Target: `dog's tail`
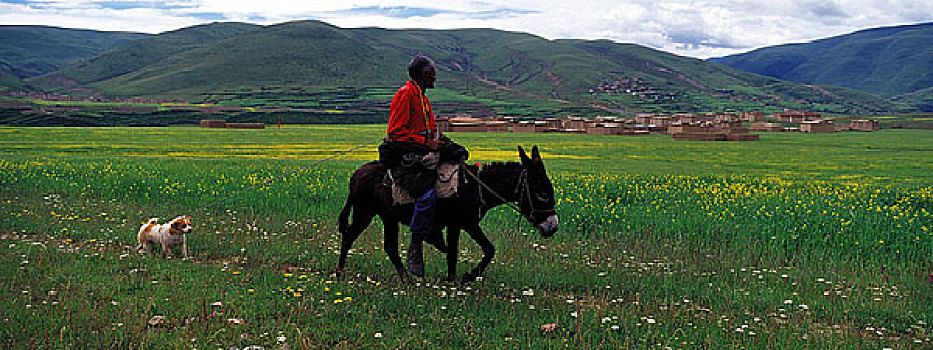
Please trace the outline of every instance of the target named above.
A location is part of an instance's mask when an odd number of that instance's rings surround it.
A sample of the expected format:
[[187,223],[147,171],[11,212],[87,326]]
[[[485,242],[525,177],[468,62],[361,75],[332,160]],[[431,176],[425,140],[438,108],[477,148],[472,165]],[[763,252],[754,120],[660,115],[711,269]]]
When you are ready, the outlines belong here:
[[147,223],[148,224],[156,224],[158,222],[158,218],[150,218]]

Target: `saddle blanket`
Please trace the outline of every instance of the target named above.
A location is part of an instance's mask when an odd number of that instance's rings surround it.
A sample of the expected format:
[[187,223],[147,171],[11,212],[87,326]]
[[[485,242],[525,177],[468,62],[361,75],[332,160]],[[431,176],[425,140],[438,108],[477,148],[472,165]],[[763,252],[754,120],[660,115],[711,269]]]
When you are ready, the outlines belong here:
[[[455,163],[440,163],[437,168],[438,175],[435,188],[437,198],[450,198],[457,194],[457,189],[459,181],[459,166]],[[396,185],[390,169],[387,175],[388,179],[391,184],[394,205],[401,205],[414,203],[415,201],[410,195],[408,191]]]

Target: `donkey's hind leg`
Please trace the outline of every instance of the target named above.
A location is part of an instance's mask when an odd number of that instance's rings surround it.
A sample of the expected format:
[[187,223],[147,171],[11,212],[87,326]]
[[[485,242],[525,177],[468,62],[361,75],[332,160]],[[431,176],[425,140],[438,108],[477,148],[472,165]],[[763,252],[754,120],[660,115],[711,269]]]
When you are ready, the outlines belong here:
[[456,282],[456,274],[459,249],[460,227],[448,226],[447,231],[447,249],[446,256],[448,271],[447,278],[448,282]]
[[367,211],[363,208],[355,207],[353,211],[353,218],[352,222],[345,231],[341,232],[341,238],[340,253],[337,272],[337,276],[342,276],[348,253],[355,241],[359,238],[362,233],[370,224],[375,214]]

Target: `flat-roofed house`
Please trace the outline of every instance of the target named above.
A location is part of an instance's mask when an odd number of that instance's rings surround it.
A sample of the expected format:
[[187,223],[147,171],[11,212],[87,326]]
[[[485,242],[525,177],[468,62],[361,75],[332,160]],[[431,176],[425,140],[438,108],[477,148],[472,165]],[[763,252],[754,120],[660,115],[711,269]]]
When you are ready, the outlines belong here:
[[227,127],[227,123],[225,120],[209,119],[204,119],[200,121],[200,127],[203,128],[225,128]]
[[435,121],[439,132],[445,132],[449,131],[449,119],[445,117],[437,117]]
[[563,120],[561,126],[565,129],[581,129],[585,130],[589,122],[590,121],[583,117],[571,117]]
[[797,111],[790,112],[777,113],[771,116],[779,122],[784,123],[801,123],[807,121],[821,120],[822,118],[820,114],[815,112]]
[[605,135],[619,135],[622,129],[621,124],[617,123],[596,123],[590,125],[586,130],[586,134]]
[[811,133],[818,132],[835,132],[835,126],[832,120],[814,120],[804,121],[800,123],[800,131],[805,132]]
[[509,122],[505,121],[493,120],[495,121],[486,121],[486,132],[509,132]]
[[517,123],[512,123],[512,132],[529,133],[535,133],[544,132],[548,129],[546,121],[540,121],[529,120],[525,121],[521,121]]
[[455,118],[450,118],[448,131],[453,132],[487,132],[486,123],[483,119],[467,117],[457,117]]
[[863,119],[861,120],[852,120],[850,123],[850,129],[860,131],[874,131],[880,129],[880,121],[873,119]]

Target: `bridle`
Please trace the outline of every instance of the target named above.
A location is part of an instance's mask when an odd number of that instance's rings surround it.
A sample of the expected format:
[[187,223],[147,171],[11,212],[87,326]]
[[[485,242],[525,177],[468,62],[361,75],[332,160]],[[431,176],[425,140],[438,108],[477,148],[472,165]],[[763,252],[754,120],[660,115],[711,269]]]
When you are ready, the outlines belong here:
[[[556,210],[552,209],[536,209],[532,197],[530,186],[528,179],[528,170],[523,168],[523,169],[519,176],[519,180],[516,186],[515,193],[519,198],[519,207],[521,204],[521,200],[523,197],[527,199],[527,203],[531,211],[527,214],[519,212],[528,220],[536,214],[543,214],[556,215]],[[521,196],[523,191],[526,196]]]
[[[539,210],[535,208],[534,203],[531,197],[531,192],[529,183],[527,179],[527,169],[523,169],[519,176],[519,180],[516,185],[515,193],[518,197],[519,206],[506,199],[481,180],[477,174],[473,172],[461,162],[460,168],[477,182],[481,187],[479,191],[480,202],[485,206],[485,202],[482,198],[482,190],[484,189],[518,213],[530,223],[535,224],[533,217],[536,213],[540,213],[556,215],[555,209],[547,209]],[[521,210],[521,200],[526,199],[530,210],[527,214]]]

